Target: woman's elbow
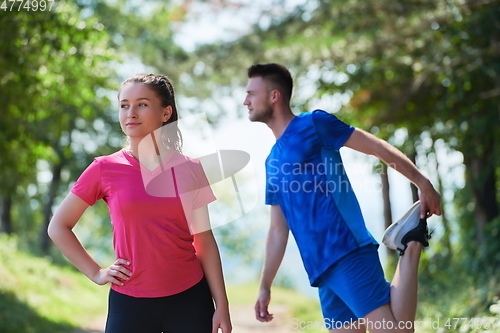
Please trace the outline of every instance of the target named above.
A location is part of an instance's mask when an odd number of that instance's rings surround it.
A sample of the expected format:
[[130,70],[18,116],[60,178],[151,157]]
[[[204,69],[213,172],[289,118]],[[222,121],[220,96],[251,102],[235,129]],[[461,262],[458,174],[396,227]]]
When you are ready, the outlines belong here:
[[51,221],[48,226],[47,229],[47,231],[49,238],[53,240],[56,235],[57,232],[55,226],[54,228],[54,223]]
[[47,231],[49,238],[53,240],[57,239],[61,232],[64,227],[63,226],[59,221],[52,218],[48,226]]

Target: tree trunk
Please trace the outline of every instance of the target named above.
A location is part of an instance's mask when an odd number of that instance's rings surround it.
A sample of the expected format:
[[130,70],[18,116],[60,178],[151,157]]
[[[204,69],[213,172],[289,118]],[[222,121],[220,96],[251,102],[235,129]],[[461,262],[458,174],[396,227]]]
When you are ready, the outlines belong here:
[[[388,175],[388,168],[386,164],[382,162],[382,173],[380,174],[382,186],[383,209],[384,223],[385,230],[392,224],[392,216],[391,207],[390,192],[389,194],[390,187]],[[387,248],[387,256],[390,257],[392,251]]]
[[61,172],[64,164],[62,159],[54,165],[52,171],[52,179],[49,190],[48,194],[48,199],[45,206],[43,215],[44,217],[41,230],[40,236],[40,240],[42,253],[47,254],[49,253],[51,243],[48,236],[47,229],[49,224],[52,217],[52,208],[56,197],[60,182],[61,178]]
[[[415,202],[419,200],[418,189],[414,183],[410,182],[410,188],[412,195],[412,202]],[[411,161],[416,165],[416,153],[414,149],[413,149],[412,153],[408,156]]]
[[467,183],[472,187],[472,193],[474,197],[475,205],[474,213],[476,222],[477,240],[478,244],[483,244],[484,240],[484,229],[487,224],[499,215],[498,205],[496,199],[496,182],[495,169],[493,164],[488,162],[489,154],[485,154],[485,157],[470,157],[463,159],[466,165]]
[[11,214],[12,204],[12,197],[7,195],[0,198],[1,202],[0,201],[1,207],[1,226],[0,231],[7,234],[11,234],[13,232],[12,227],[12,218]]

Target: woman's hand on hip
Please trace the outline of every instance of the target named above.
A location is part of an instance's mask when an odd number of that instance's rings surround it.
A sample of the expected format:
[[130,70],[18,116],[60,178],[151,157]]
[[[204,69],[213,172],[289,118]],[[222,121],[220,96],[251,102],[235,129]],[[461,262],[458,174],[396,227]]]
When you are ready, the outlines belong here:
[[129,261],[125,259],[117,259],[113,264],[106,268],[102,268],[97,272],[95,276],[92,280],[95,283],[99,285],[104,285],[109,282],[115,284],[119,286],[123,286],[126,281],[132,276],[132,272],[124,266],[130,265]]

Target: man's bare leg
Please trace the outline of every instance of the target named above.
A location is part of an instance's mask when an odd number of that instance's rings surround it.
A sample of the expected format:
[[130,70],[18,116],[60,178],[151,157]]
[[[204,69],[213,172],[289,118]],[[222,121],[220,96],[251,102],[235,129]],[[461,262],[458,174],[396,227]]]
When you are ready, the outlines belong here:
[[421,254],[424,246],[418,242],[409,242],[404,254],[400,258],[391,286],[391,309],[395,319],[398,321],[414,321],[416,316],[417,302],[418,276],[418,268]]
[[400,259],[391,286],[390,296],[391,302],[382,306],[371,312],[364,317],[368,321],[367,329],[372,333],[381,333],[390,331],[395,332],[414,332],[413,324],[415,320],[417,305],[418,273],[418,267],[423,245],[418,242],[409,242],[404,254]]

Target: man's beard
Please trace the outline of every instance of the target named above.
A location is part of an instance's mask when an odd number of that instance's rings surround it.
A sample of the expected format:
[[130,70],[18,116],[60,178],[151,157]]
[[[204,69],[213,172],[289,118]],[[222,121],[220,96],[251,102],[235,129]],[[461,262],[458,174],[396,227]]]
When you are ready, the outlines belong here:
[[250,115],[249,120],[253,122],[261,122],[266,123],[273,119],[273,111],[270,107],[265,109],[260,113],[255,113],[255,109],[253,113],[253,114]]

